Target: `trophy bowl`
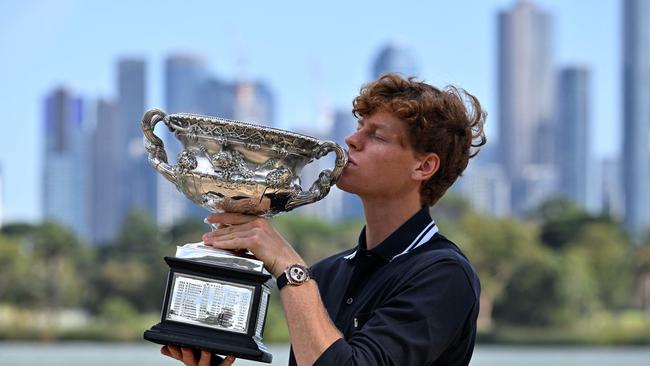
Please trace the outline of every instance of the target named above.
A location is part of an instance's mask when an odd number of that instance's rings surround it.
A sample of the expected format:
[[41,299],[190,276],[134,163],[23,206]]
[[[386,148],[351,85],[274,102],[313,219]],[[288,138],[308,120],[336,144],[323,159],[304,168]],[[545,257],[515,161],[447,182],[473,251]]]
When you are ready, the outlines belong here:
[[[175,185],[188,199],[212,212],[224,211],[266,216],[288,211],[300,206],[322,199],[339,177],[347,161],[345,150],[335,143],[291,132],[248,123],[219,118],[187,114],[177,114],[167,115],[156,108],[145,113],[142,123],[145,147],[149,155],[149,160],[156,170]],[[320,173],[318,178],[306,192],[301,189],[299,174],[305,165],[330,153],[336,152],[336,162],[333,170],[326,169]],[[183,145],[175,166],[169,166],[163,143],[154,133],[155,124],[162,121]]]
[[[335,143],[291,132],[233,120],[189,114],[166,114],[157,108],[146,112],[141,122],[148,159],[152,166],[194,203],[212,212],[231,212],[269,217],[324,198],[342,172],[347,162],[346,152]],[[217,354],[231,354],[237,357],[268,363],[273,359],[262,339],[270,293],[274,281],[261,262],[249,254],[226,251],[195,243],[179,246],[175,255],[164,258],[170,268],[160,322],[144,333],[144,338],[152,342],[208,350]],[[330,153],[336,153],[334,168],[321,171],[308,190],[303,190],[300,184],[300,172],[305,165]],[[169,164],[163,141],[154,134],[154,127],[162,121],[183,145],[174,166]]]

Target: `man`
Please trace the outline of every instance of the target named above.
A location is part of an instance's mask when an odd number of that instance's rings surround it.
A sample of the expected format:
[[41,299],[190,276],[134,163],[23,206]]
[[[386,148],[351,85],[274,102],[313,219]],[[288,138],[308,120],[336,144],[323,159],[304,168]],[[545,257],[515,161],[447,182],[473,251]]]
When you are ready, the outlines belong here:
[[[429,215],[428,208],[437,202],[463,171],[476,152],[471,150],[486,144],[483,128],[485,115],[476,97],[451,86],[442,91],[427,84],[393,74],[387,74],[363,87],[353,103],[353,113],[358,119],[357,131],[345,139],[349,149],[349,162],[337,183],[338,188],[358,195],[363,202],[366,224],[361,233],[356,247],[330,257],[313,266],[310,280],[304,261],[265,219],[238,214],[220,213],[208,216],[210,222],[231,225],[203,235],[204,243],[223,249],[248,249],[264,262],[270,273],[277,277],[292,344],[291,365],[468,365],[473,351],[480,292],[478,277],[469,262],[456,246],[438,232],[438,228]],[[165,347],[162,352],[191,365],[208,365],[210,356],[206,353],[198,360],[187,350]],[[228,358],[221,365],[230,365],[234,359]]]

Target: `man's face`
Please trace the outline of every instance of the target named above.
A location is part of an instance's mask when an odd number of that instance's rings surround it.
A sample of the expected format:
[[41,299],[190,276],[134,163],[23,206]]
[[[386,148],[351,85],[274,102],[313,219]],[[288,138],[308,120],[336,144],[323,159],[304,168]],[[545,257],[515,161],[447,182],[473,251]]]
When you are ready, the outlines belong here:
[[406,123],[386,111],[378,111],[359,120],[356,132],[346,138],[346,142],[349,147],[349,161],[337,183],[338,187],[345,191],[356,194],[363,198],[388,198],[392,196],[400,197],[415,186],[419,187],[420,182],[413,180],[412,173],[418,162],[415,151],[409,145],[406,133]]

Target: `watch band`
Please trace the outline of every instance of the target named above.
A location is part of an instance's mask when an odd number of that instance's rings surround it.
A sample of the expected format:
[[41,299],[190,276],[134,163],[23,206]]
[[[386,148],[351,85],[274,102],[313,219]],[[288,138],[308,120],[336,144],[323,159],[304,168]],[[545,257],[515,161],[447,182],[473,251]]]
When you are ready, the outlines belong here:
[[278,289],[279,290],[280,290],[288,284],[288,280],[286,275],[287,274],[283,272],[280,276],[277,277],[276,282]]

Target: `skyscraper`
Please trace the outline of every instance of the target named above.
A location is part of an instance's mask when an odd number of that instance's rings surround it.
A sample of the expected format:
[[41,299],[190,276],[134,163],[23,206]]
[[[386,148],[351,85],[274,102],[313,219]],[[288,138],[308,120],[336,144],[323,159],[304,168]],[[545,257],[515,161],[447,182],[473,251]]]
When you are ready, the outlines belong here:
[[402,44],[396,42],[392,42],[387,44],[381,49],[376,58],[373,65],[372,75],[374,80],[386,72],[396,72],[401,74],[406,77],[414,76],[419,77],[419,69],[414,54],[409,48]]
[[[165,62],[165,113],[185,113],[208,114],[203,109],[202,102],[202,87],[206,79],[205,63],[199,55],[170,55]],[[157,198],[158,210],[155,218],[159,225],[166,226],[172,225],[177,220],[186,216],[194,209],[191,202],[175,188],[175,186],[161,175],[157,176],[157,182],[158,187]],[[182,148],[181,143],[165,128],[161,128],[159,133],[164,142],[170,165],[174,163]]]
[[237,120],[273,126],[274,100],[273,95],[268,86],[262,82],[244,81],[240,81],[235,84],[235,95],[233,115],[234,119]]
[[594,209],[592,189],[599,184],[598,179],[592,179],[588,181],[588,177],[595,175],[589,173],[591,164],[590,159],[590,148],[589,144],[591,129],[589,111],[589,84],[590,73],[586,67],[573,66],[562,69],[559,74],[558,97],[557,103],[558,109],[558,120],[557,147],[560,190],[563,195],[586,209]]
[[235,116],[234,110],[236,93],[236,88],[235,84],[225,82],[215,78],[208,78],[201,87],[200,98],[201,109],[204,114],[211,116],[215,116],[234,120]]
[[145,210],[152,218],[156,218],[157,206],[157,183],[158,173],[149,165],[142,141],[143,135],[140,125],[145,109],[146,87],[146,68],[145,61],[140,59],[123,59],[118,62],[118,94],[117,113],[119,134],[120,158],[122,169],[120,173],[120,195],[123,218],[132,210]]
[[500,165],[493,163],[482,163],[472,161],[457,181],[450,189],[464,196],[478,211],[494,216],[502,217],[510,215],[510,189],[509,182],[505,177]]
[[70,91],[64,88],[56,88],[45,98],[45,129],[44,166],[42,192],[43,211],[45,220],[56,222],[65,226],[79,236],[84,238],[88,238],[87,205],[87,154],[85,150],[86,144],[82,122],[82,100]]
[[650,224],[650,152],[648,139],[650,138],[650,9],[650,0],[624,0],[623,5],[623,153],[622,159],[623,183],[625,196],[624,221],[625,226],[635,237],[639,238]]
[[96,105],[96,125],[91,140],[91,162],[90,166],[91,180],[90,186],[91,191],[90,195],[91,199],[89,207],[90,213],[91,239],[94,244],[104,244],[112,242],[123,221],[123,211],[120,205],[119,195],[122,182],[120,174],[123,161],[120,158],[120,150],[118,137],[120,136],[117,126],[117,108],[115,102],[104,100],[99,100]]
[[200,88],[206,78],[206,73],[203,59],[201,57],[192,55],[172,55],[165,60],[165,106],[167,113],[202,113],[200,102]]
[[499,142],[499,159],[512,186],[513,191],[511,196],[513,210],[517,213],[521,213],[536,206],[543,199],[554,192],[555,171],[553,166],[554,158],[554,132],[553,115],[554,79],[553,64],[552,21],[550,16],[528,1],[518,2],[511,10],[501,12],[498,17],[498,54]]

